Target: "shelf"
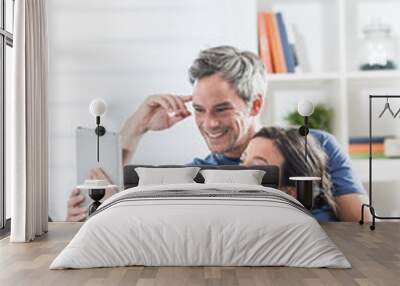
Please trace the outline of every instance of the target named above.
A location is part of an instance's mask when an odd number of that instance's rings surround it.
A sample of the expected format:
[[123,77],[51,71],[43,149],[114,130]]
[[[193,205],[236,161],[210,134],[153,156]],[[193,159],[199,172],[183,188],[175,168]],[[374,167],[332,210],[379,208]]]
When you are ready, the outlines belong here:
[[400,79],[400,71],[394,70],[396,71],[361,71],[351,72],[346,75],[347,79],[353,79],[357,80],[368,79],[368,80],[372,79]]
[[[332,72],[333,73],[296,73],[274,74],[268,74],[268,82],[292,82],[315,81],[324,81],[335,80],[340,78],[340,74]],[[376,80],[393,79],[400,79],[400,71],[396,70],[394,71],[358,71],[346,73],[344,77],[350,80],[361,80],[366,79],[370,80],[378,79]]]
[[288,73],[286,74],[269,74],[268,77],[268,82],[302,82],[306,81],[313,82],[335,80],[339,78],[339,74],[337,73]]
[[[372,159],[372,166],[373,176],[372,181],[375,182],[400,181],[398,170],[400,166],[400,159]],[[365,159],[352,159],[353,166],[362,182],[365,183],[369,181],[369,160]]]

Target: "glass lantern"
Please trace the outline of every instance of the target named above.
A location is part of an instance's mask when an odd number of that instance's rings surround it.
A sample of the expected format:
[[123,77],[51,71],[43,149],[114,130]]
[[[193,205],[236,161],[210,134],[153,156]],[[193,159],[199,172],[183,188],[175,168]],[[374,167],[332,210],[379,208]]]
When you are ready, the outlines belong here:
[[375,20],[363,28],[363,39],[361,44],[360,63],[360,70],[366,71],[367,70],[392,70],[396,68],[395,61],[395,44],[394,40],[391,36],[391,27],[387,25]]

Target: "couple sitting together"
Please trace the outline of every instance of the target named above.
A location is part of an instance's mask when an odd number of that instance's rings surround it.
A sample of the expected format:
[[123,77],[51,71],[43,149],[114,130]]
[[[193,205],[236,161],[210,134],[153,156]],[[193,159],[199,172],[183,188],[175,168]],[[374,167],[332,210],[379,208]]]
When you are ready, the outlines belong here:
[[[322,178],[319,188],[319,194],[315,196],[313,214],[318,221],[359,221],[364,190],[351,167],[349,158],[340,147],[332,135],[319,130],[310,130],[308,145],[309,157],[306,165],[304,161],[304,139],[299,133],[297,128],[259,127],[258,118],[264,103],[267,90],[267,79],[265,69],[259,58],[253,53],[239,50],[230,46],[219,46],[202,51],[189,69],[189,79],[193,86],[192,96],[179,96],[172,94],[162,94],[149,96],[125,123],[121,131],[123,143],[123,160],[125,165],[129,162],[142,136],[149,130],[155,131],[167,129],[192,115],[185,104],[191,103],[193,107],[195,122],[211,153],[205,159],[195,158],[189,165],[279,165],[281,177],[280,190],[295,196],[295,184],[288,179],[292,176],[317,176]],[[78,206],[84,199],[77,189],[70,194],[67,221],[78,221],[86,218],[86,210]],[[106,176],[98,170],[94,177],[101,178]],[[368,212],[363,215],[368,218]]]

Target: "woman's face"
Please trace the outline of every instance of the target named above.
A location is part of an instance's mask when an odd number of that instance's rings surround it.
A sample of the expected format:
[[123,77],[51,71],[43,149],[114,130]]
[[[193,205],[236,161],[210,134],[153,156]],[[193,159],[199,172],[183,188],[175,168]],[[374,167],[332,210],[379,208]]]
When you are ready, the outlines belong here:
[[[279,149],[275,145],[273,141],[269,139],[260,137],[256,137],[251,140],[248,145],[246,149],[243,153],[241,157],[241,165],[247,166],[256,165],[274,165],[278,166],[281,171],[284,162],[284,158]],[[281,182],[280,190],[296,198],[296,190],[294,187],[286,186],[282,186]],[[282,183],[282,177],[281,180]]]
[[245,166],[258,165],[275,165],[281,168],[284,162],[284,159],[279,149],[275,145],[273,141],[269,139],[260,137],[256,137],[251,140],[242,155],[241,160],[241,164]]

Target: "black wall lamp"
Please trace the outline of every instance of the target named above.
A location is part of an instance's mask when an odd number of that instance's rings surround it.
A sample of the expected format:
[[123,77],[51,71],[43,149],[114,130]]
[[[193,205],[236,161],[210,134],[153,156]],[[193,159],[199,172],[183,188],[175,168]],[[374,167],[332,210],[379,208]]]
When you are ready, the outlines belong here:
[[[307,209],[311,210],[313,207],[313,182],[322,180],[320,177],[315,177],[299,176],[297,177],[290,177],[289,179],[296,182],[296,186],[297,198]],[[304,117],[304,123],[299,129],[299,134],[304,137],[305,143],[305,151],[304,156],[305,164],[307,165],[308,156],[307,141],[307,136],[309,133],[308,119],[314,111],[314,105],[309,100],[303,100],[298,103],[298,113]]]
[[99,98],[92,100],[89,106],[89,110],[92,115],[96,118],[96,123],[97,127],[95,129],[95,133],[97,136],[97,162],[99,162],[99,150],[100,146],[99,145],[99,141],[100,136],[104,136],[106,132],[106,131],[105,127],[100,125],[101,121],[101,116],[105,114],[106,110],[106,105],[105,101]]
[[[105,196],[106,188],[117,187],[114,185],[110,185],[106,180],[98,179],[86,179],[83,185],[77,186],[78,189],[87,189],[89,197],[94,201],[89,207],[89,215],[93,214],[101,204],[100,200]],[[105,135],[106,131],[105,127],[101,125],[101,116],[105,115],[106,109],[106,104],[104,100],[98,98],[91,101],[89,106],[89,110],[92,115],[96,118],[96,127],[94,131],[96,135],[97,141],[97,162],[101,161],[100,160],[99,154],[100,144],[100,137]]]

